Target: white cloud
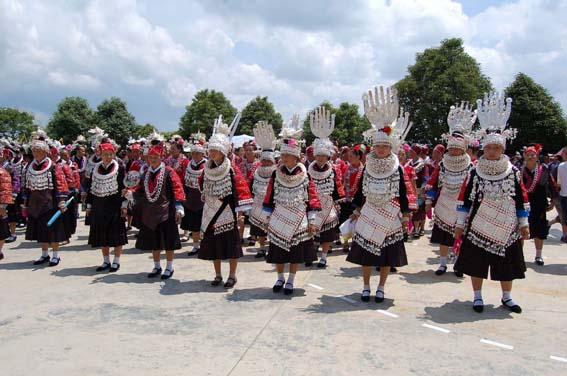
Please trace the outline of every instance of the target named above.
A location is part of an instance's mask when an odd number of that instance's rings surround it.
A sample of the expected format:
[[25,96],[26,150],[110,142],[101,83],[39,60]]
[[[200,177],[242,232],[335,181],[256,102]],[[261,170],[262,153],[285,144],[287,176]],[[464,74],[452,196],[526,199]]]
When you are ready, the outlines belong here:
[[[337,0],[274,2],[179,1],[158,6],[147,0],[131,0],[70,2],[62,0],[43,2],[27,0],[0,0],[0,100],[9,101],[13,98],[27,98],[21,93],[41,89],[32,106],[46,113],[54,110],[53,100],[42,105],[40,95],[58,98],[65,95],[85,95],[96,100],[114,95],[123,96],[139,122],[154,122],[158,124],[175,124],[196,91],[206,88],[221,90],[240,108],[257,95],[268,95],[287,119],[294,111],[303,112],[324,100],[353,102],[359,104],[361,92],[376,84],[392,84],[404,76],[408,65],[414,62],[415,54],[450,37],[463,37],[467,51],[477,59],[496,87],[501,89],[509,84],[518,71],[527,73],[550,90],[563,104],[567,105],[567,90],[558,78],[567,75],[566,43],[567,31],[563,21],[567,15],[567,1],[523,0],[490,7],[471,18],[464,14],[460,4],[450,0],[429,1],[425,0],[358,0],[347,3]],[[240,42],[250,46],[257,58],[242,56],[237,47]]]

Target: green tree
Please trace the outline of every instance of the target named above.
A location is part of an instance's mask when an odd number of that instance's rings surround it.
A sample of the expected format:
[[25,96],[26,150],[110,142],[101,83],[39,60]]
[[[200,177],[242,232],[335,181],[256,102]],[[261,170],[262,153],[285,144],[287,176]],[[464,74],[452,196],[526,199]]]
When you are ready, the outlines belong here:
[[[363,138],[362,133],[366,130],[370,128],[370,124],[364,115],[360,114],[358,105],[346,102],[341,103],[338,108],[334,108],[328,101],[324,101],[319,105],[326,107],[333,114],[335,114],[335,128],[331,136],[332,140],[337,142],[341,145],[352,145],[363,142]],[[304,122],[304,132],[303,134],[307,145],[311,144],[315,138],[310,129],[310,120],[309,122],[310,113],[308,113]]]
[[505,91],[506,96],[513,99],[512,106],[512,111],[508,123],[513,128],[518,130],[517,138],[512,141],[511,148],[517,150],[526,145],[538,143],[544,146],[547,151],[555,152],[567,144],[567,121],[564,116],[561,106],[548,92],[544,87],[536,83],[532,78],[525,74],[519,73]]
[[9,137],[16,140],[29,140],[32,132],[37,129],[37,125],[34,124],[34,115],[27,112],[16,109],[17,108],[0,107],[0,136]]
[[152,132],[157,131],[157,128],[153,125],[149,123],[147,123],[143,125],[137,125],[135,129],[135,134],[134,138],[137,138],[146,137],[152,133]]
[[179,132],[182,137],[187,138],[192,134],[199,131],[205,133],[209,138],[212,134],[214,121],[220,114],[228,125],[237,113],[236,109],[222,92],[218,92],[214,90],[205,89],[198,92],[194,97],[190,105],[186,106],[186,111],[180,120],[180,127]]
[[463,101],[467,101],[472,103],[492,89],[490,81],[481,71],[479,63],[464,51],[462,39],[457,38],[443,40],[439,47],[426,49],[424,52],[416,54],[416,63],[408,68],[408,75],[396,84],[401,105],[405,111],[410,111],[410,119],[414,124],[408,139],[416,141],[435,142],[447,129],[446,119],[450,106]]
[[85,135],[88,129],[92,128],[94,121],[94,113],[86,99],[79,97],[65,97],[58,105],[57,109],[53,114],[46,128],[48,135],[54,139],[63,139],[65,143],[69,143],[73,141],[80,135]]
[[261,120],[265,120],[273,126],[275,134],[279,134],[281,130],[283,119],[281,114],[275,111],[274,105],[268,100],[268,97],[263,97],[257,96],[246,105],[242,111],[242,114],[237,132],[239,134],[244,134],[253,135],[253,129],[256,123]]
[[98,126],[108,133],[109,136],[119,144],[125,146],[130,136],[135,136],[136,124],[134,116],[128,112],[126,104],[122,99],[113,96],[112,98],[104,100],[97,108],[95,115],[95,121]]

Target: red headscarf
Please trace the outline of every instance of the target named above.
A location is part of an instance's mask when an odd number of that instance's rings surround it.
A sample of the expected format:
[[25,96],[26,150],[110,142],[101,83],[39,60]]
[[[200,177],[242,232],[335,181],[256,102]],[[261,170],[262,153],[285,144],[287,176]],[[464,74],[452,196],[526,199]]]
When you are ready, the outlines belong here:
[[100,152],[105,151],[111,151],[115,152],[116,150],[113,144],[106,142],[108,143],[103,143],[99,145],[99,148]]
[[157,155],[161,156],[163,152],[163,146],[161,145],[151,145],[148,151],[148,155]]

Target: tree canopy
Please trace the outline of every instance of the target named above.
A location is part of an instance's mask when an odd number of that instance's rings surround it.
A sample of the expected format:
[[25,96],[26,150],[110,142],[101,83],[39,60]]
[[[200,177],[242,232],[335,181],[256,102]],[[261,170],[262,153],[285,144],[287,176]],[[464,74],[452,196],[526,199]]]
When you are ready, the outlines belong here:
[[16,140],[22,140],[29,139],[31,134],[37,127],[34,122],[34,114],[14,108],[4,107],[0,107],[0,136],[9,137]]
[[237,113],[236,109],[226,97],[223,93],[213,90],[206,89],[198,92],[193,98],[191,103],[186,107],[186,111],[180,121],[180,135],[185,138],[191,137],[190,135],[199,131],[205,133],[209,138],[212,134],[214,121],[220,114],[228,125]]
[[415,124],[408,137],[409,140],[428,142],[432,143],[439,140],[440,136],[447,131],[446,119],[450,106],[463,101],[473,103],[479,98],[492,89],[490,81],[481,71],[479,63],[464,51],[463,42],[460,38],[444,39],[439,47],[429,48],[423,52],[416,54],[416,62],[408,68],[408,74],[396,84],[401,105],[405,111],[410,111],[410,119]]
[[567,121],[565,118],[561,107],[548,92],[544,87],[536,83],[532,78],[525,74],[519,73],[505,91],[506,96],[512,98],[512,111],[508,122],[509,126],[518,130],[517,138],[511,142],[511,148],[517,150],[524,146],[538,143],[544,146],[547,151],[551,152],[555,152],[567,144]]
[[276,111],[273,104],[268,99],[268,97],[263,97],[257,96],[246,105],[242,111],[242,114],[237,132],[239,134],[244,134],[253,135],[253,129],[256,123],[261,120],[265,120],[272,124],[276,135],[281,131],[283,120],[282,115]]
[[84,135],[88,130],[94,126],[94,113],[86,99],[79,97],[66,97],[58,104],[57,109],[53,114],[46,128],[48,135],[54,139],[62,139],[66,143],[71,143],[80,135]]
[[95,115],[95,123],[107,133],[108,133],[109,137],[116,141],[118,144],[125,145],[130,137],[134,137],[136,132],[137,127],[134,116],[128,112],[126,104],[122,99],[113,96],[112,98],[104,100],[97,108]]

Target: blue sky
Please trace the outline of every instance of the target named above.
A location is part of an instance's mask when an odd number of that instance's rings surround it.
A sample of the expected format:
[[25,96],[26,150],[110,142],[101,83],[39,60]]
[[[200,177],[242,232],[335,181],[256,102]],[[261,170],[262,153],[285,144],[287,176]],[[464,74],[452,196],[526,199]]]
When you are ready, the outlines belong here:
[[295,111],[302,114],[325,99],[337,104],[343,101],[359,103],[362,91],[378,84],[391,85],[404,76],[416,53],[438,44],[443,38],[462,37],[468,53],[477,59],[498,90],[505,88],[519,71],[526,73],[547,89],[567,109],[567,88],[561,79],[567,75],[567,35],[567,0],[545,0],[467,1],[435,0],[316,0],[306,1],[169,0],[165,1],[135,0],[36,1],[26,0],[0,0],[0,106],[12,106],[32,111],[41,124],[46,124],[59,101],[66,96],[83,96],[95,107],[105,98],[116,96],[123,98],[139,123],[151,123],[163,130],[175,130],[186,106],[197,91],[206,88],[221,90],[239,109],[257,95],[267,95],[287,120]]

